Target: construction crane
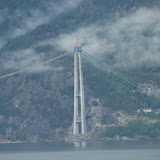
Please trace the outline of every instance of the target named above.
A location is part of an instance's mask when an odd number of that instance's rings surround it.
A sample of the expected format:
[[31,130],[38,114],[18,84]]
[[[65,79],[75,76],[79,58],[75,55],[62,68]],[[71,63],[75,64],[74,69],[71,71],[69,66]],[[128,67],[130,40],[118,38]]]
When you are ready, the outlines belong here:
[[80,42],[78,42],[82,39],[79,37],[67,37],[67,39],[76,39],[76,41],[77,39],[76,44],[74,48],[75,53],[76,51],[81,52],[82,52],[80,45]]

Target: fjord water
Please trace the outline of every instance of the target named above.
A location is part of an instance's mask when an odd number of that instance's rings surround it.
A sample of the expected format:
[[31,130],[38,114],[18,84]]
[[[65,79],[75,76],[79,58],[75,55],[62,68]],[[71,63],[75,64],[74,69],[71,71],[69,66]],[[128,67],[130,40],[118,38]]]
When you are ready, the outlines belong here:
[[117,142],[91,143],[87,144],[83,142],[84,143],[74,143],[76,144],[68,143],[51,143],[31,144],[1,144],[0,147],[0,160],[83,160],[137,160],[160,160],[160,142],[129,142],[125,141],[123,142]]

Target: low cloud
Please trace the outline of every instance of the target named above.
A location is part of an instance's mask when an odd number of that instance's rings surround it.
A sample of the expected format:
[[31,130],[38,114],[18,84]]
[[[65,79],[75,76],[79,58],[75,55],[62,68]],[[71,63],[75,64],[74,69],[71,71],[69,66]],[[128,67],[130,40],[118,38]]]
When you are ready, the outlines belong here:
[[[59,2],[50,2],[48,3],[44,2],[43,6],[45,9],[45,11],[39,10],[41,9],[30,10],[28,17],[24,11],[17,9],[14,14],[15,17],[18,17],[19,21],[18,22],[18,26],[12,28],[5,36],[0,38],[0,48],[1,48],[6,44],[8,40],[18,37],[27,33],[35,29],[39,25],[48,23],[55,18],[64,12],[66,12],[70,10],[70,9],[74,9],[82,0],[63,0]],[[54,70],[50,65],[48,65],[41,63],[44,58],[42,54],[41,57],[35,53],[34,49],[30,48],[29,49],[21,50],[14,52],[5,53],[8,55],[7,59],[0,59],[1,65],[0,63],[1,69],[8,70],[12,69],[15,70],[22,70],[29,67],[33,66],[32,72],[42,72],[50,70],[59,71],[63,69],[63,68],[54,66]],[[4,23],[3,22],[5,18],[10,19],[12,19],[12,15],[9,14],[9,10],[8,9],[4,9],[0,11],[1,15],[0,16],[0,23]],[[39,44],[36,45],[39,46]]]
[[11,37],[14,38],[27,33],[34,29],[38,26],[42,24],[46,24],[47,23],[51,20],[52,20],[56,17],[64,12],[66,12],[71,9],[75,8],[82,0],[63,0],[59,2],[54,2],[44,3],[44,8],[46,9],[43,13],[43,11],[38,9],[36,10],[31,10],[30,12],[30,16],[26,16],[24,12],[23,14],[23,11],[17,10],[17,16],[21,18],[22,19],[19,25],[20,26],[13,30],[12,29]]
[[7,9],[0,10],[0,24],[4,22],[5,18],[6,19],[9,21],[14,20],[17,24],[11,28],[5,36],[1,37],[0,42],[0,48],[1,48],[6,44],[8,40],[24,35],[33,30],[38,26],[40,25],[49,23],[52,20],[61,14],[75,8],[82,0],[62,0],[59,2],[51,2],[51,1],[47,3],[45,2],[42,4],[45,9],[43,10],[38,9],[38,8],[33,10],[33,9],[28,10],[29,13],[26,14],[26,12],[22,10],[18,9],[17,8],[14,12],[14,15],[10,15],[10,11],[6,8]]
[[[55,66],[51,65],[47,63],[44,63],[43,56],[42,58],[39,54],[38,56],[33,49],[25,49],[27,50],[22,50],[14,52],[11,53],[9,58],[10,59],[6,59],[8,60],[3,61],[3,68],[6,70],[11,70],[17,71],[26,70],[26,69],[31,67],[31,69],[29,71],[33,73],[42,72],[52,70],[57,71],[62,70],[62,67],[58,68],[60,67]],[[50,59],[45,59],[48,60]]]
[[[103,59],[109,55],[111,55],[114,59],[114,65],[118,67],[120,66],[125,67],[134,67],[138,65],[149,64],[160,64],[160,26],[160,10],[154,10],[145,8],[141,8],[133,13],[124,17],[120,17],[115,20],[111,22],[107,22],[103,25],[97,25],[93,24],[88,27],[80,28],[75,32],[71,34],[74,36],[78,36],[82,38],[81,43],[84,50],[95,56],[100,59]],[[59,41],[59,45],[62,49],[69,50],[74,47],[75,40],[68,40],[64,38],[71,36],[66,34],[60,36],[57,42]]]
[[3,47],[6,42],[6,40],[2,38],[0,38],[0,47],[1,49],[2,45]]
[[[160,11],[145,8],[141,8],[133,13],[124,17],[117,18],[110,22],[106,22],[102,25],[98,24],[93,24],[89,26],[77,29],[77,31],[71,34],[64,34],[55,39],[51,39],[37,43],[37,46],[52,44],[56,45],[57,44],[61,50],[71,51],[75,45],[76,41],[75,39],[68,39],[68,37],[74,36],[78,36],[83,39],[80,40],[83,50],[104,61],[107,56],[113,57],[114,61],[111,63],[115,67],[135,67],[138,65],[148,64],[149,65],[156,64],[160,64],[160,44],[159,46],[160,38]],[[4,63],[5,69],[9,69],[13,68],[17,70],[29,67],[34,64],[34,65],[39,66],[34,72],[40,72],[52,69],[50,66],[41,64],[41,60],[43,59],[43,55],[41,58],[35,53],[34,49],[30,49],[12,52],[10,58]]]

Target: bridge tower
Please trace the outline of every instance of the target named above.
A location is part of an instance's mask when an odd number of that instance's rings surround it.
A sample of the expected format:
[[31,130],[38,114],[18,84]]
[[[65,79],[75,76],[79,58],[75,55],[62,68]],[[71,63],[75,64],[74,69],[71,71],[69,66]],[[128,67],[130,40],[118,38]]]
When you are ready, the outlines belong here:
[[73,129],[73,133],[74,135],[81,134],[86,134],[87,132],[86,119],[85,106],[84,91],[83,76],[82,59],[82,52],[81,47],[79,45],[79,38],[75,37],[74,39],[77,39],[76,46],[74,48],[74,112]]

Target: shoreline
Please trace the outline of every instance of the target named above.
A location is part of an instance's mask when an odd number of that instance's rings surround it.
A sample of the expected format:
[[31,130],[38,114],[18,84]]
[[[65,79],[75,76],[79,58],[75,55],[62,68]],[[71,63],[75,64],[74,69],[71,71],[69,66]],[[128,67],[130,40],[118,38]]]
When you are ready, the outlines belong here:
[[63,143],[61,142],[68,143],[81,142],[92,143],[107,142],[126,142],[124,141],[128,142],[126,141],[131,142],[131,141],[135,142],[133,141],[142,142],[140,141],[145,142],[145,141],[148,142],[146,141],[151,142],[160,142],[160,139],[159,138],[155,139],[144,138],[136,139],[127,139],[119,138],[121,139],[114,138],[110,139],[112,138],[103,138],[105,139],[89,140],[84,140],[86,139],[77,140],[79,139],[75,140],[64,140],[66,139],[62,140],[49,140],[43,141],[45,140],[41,141],[43,140],[39,141],[33,141],[35,142],[29,141],[10,141],[8,140],[0,141],[0,145],[3,144],[31,144],[46,143]]

